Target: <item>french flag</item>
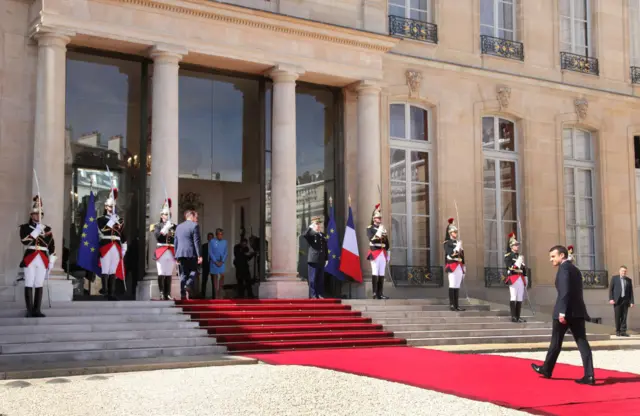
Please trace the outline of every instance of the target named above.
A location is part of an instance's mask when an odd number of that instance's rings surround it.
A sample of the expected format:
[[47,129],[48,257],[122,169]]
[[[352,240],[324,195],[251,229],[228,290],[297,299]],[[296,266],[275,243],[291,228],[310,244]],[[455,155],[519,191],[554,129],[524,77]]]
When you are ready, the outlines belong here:
[[351,206],[349,206],[348,216],[341,253],[340,266],[340,271],[344,274],[359,282],[363,281],[358,247],[352,211]]

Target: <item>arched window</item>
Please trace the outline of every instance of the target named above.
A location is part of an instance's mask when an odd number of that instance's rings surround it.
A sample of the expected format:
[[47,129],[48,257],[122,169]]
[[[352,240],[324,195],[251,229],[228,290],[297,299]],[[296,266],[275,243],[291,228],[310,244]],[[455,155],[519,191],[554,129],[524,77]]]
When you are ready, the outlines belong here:
[[403,103],[390,105],[390,178],[392,223],[390,227],[392,259],[393,265],[424,266],[431,266],[432,244],[432,206],[431,202],[432,186],[430,169],[432,149],[430,133],[430,111],[413,105]]
[[517,232],[519,216],[518,209],[519,194],[518,185],[518,161],[516,137],[516,125],[513,121],[498,117],[489,116],[482,119],[482,133],[484,165],[483,170],[483,176],[484,184],[483,189],[484,201],[483,206],[485,267],[503,267],[503,258],[508,248],[507,243],[507,237],[510,232]]

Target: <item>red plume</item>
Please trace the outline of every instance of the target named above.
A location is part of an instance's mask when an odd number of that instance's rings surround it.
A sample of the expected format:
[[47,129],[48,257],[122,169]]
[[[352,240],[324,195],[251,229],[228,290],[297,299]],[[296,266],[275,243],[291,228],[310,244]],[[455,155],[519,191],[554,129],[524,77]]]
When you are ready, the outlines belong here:
[[380,208],[381,204],[379,203],[375,205],[375,209],[378,210]]
[[449,218],[448,221],[449,224],[452,224],[454,222],[454,218]]
[[167,201],[168,207],[171,208],[172,206],[172,202],[171,198],[168,198]]
[[118,198],[118,189],[114,188],[113,189],[113,198],[116,199]]
[[569,245],[567,248],[568,251],[573,251],[574,248],[573,245]]
[[513,232],[512,232],[508,235],[508,239],[509,238],[515,237],[515,233]]

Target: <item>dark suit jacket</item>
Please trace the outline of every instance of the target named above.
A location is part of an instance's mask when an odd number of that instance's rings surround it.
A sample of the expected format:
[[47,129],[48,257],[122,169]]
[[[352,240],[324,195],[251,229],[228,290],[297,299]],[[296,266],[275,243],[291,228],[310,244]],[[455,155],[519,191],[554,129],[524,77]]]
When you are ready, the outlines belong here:
[[567,319],[575,318],[588,320],[589,318],[583,298],[583,292],[582,275],[578,268],[570,261],[566,261],[558,267],[555,284],[558,293],[556,302],[553,313],[553,318],[558,319],[560,314],[564,314]]
[[200,234],[198,224],[192,221],[185,221],[177,226],[175,233],[175,258],[194,258],[201,257],[200,246],[201,245]]
[[620,276],[618,275],[612,277],[612,278],[609,290],[609,300],[614,300],[617,305],[621,301],[626,301],[631,304],[635,304],[634,300],[633,289],[633,284],[632,280],[628,277],[624,276],[624,281],[626,282],[625,289],[625,297],[623,298],[621,297],[622,293],[622,281]]
[[328,250],[327,249],[327,242],[324,234],[317,232],[310,228],[308,228],[304,235],[304,237],[309,244],[308,255],[307,263],[324,264],[327,259]]

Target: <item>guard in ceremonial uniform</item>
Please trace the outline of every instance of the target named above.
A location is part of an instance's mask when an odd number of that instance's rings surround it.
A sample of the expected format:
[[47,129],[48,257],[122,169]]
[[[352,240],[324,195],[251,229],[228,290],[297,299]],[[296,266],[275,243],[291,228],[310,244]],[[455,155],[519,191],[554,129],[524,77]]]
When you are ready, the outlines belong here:
[[574,250],[574,246],[573,245],[569,245],[567,248],[568,254],[567,260],[573,263],[575,263],[573,254]]
[[174,243],[175,241],[175,230],[177,226],[170,221],[170,210],[172,206],[172,200],[169,198],[164,201],[161,211],[159,223],[155,224],[150,227],[156,238],[157,244],[154,254],[154,259],[156,262],[158,277],[158,283],[161,300],[173,300],[171,296],[171,283],[176,264]]
[[454,223],[454,218],[449,218],[446,233],[444,244],[445,256],[445,272],[447,273],[449,284],[449,289],[450,311],[465,311],[459,305],[459,292],[466,270],[463,250],[461,241],[457,239],[458,234],[458,230]]
[[387,264],[390,260],[389,248],[390,248],[387,231],[381,222],[382,218],[380,208],[380,204],[376,204],[372,214],[372,220],[371,225],[367,227],[367,234],[369,241],[369,251],[366,258],[370,260],[372,273],[372,290],[374,299],[388,299],[383,293],[383,289]]
[[525,288],[527,284],[526,269],[523,256],[519,253],[520,243],[518,242],[514,233],[510,233],[508,239],[509,251],[505,254],[504,259],[507,270],[507,275],[505,283],[509,285],[510,297],[510,307],[512,322],[517,323],[527,322],[520,318],[521,314],[521,310],[525,292]]
[[124,268],[123,260],[127,250],[127,245],[124,230],[124,221],[116,214],[115,209],[118,194],[118,190],[114,188],[111,192],[109,197],[105,202],[105,207],[104,214],[97,219],[100,241],[100,264],[102,271],[103,282],[106,286],[106,295],[109,300],[118,300],[115,295],[115,286],[116,274],[121,275],[122,279],[126,278],[123,274]]
[[46,317],[41,311],[41,306],[43,294],[43,286],[48,274],[55,264],[57,257],[55,253],[55,245],[51,227],[41,223],[41,220],[44,215],[41,199],[37,196],[33,198],[33,206],[30,214],[31,217],[28,223],[20,225],[19,230],[21,242],[26,248],[20,266],[24,269],[25,295],[26,308],[27,310],[26,317]]
[[311,223],[304,235],[305,240],[309,243],[307,263],[308,263],[308,277],[310,292],[310,298],[322,299],[324,296],[324,272],[328,257],[327,239],[322,228],[323,222],[321,217],[318,216],[311,219]]

